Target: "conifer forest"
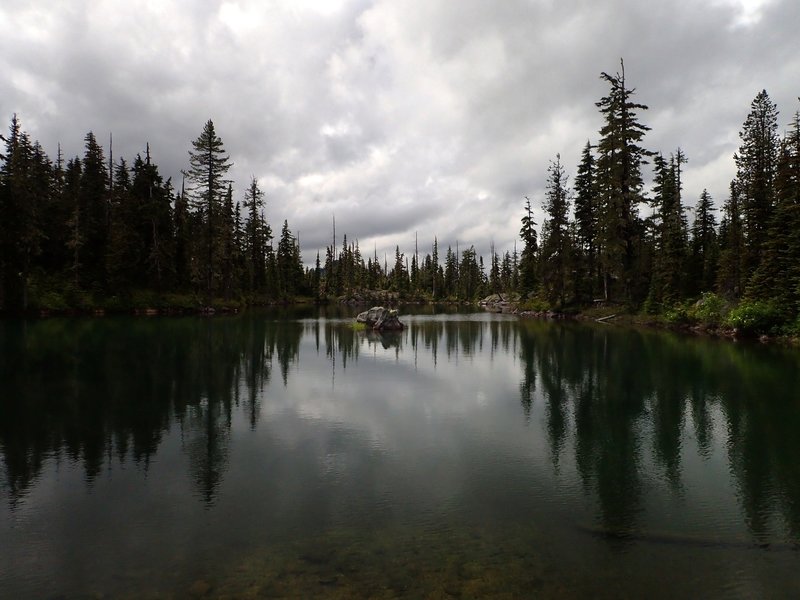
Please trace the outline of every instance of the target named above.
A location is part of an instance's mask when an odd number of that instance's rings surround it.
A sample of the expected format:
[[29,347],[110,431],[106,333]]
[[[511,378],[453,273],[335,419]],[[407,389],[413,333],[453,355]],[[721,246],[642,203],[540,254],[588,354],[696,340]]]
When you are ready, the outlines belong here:
[[[578,311],[598,303],[618,304],[626,309],[680,319],[699,309],[715,315],[721,306],[738,307],[738,318],[774,325],[795,324],[800,306],[800,110],[786,120],[765,90],[756,94],[739,132],[740,146],[732,158],[737,171],[725,198],[713,198],[704,190],[696,199],[683,196],[682,170],[689,159],[680,148],[655,150],[647,146],[647,107],[639,102],[622,72],[600,74],[608,93],[596,102],[603,126],[587,142],[572,172],[557,153],[546,166],[547,180],[544,198],[521,198],[519,245],[502,253],[465,244],[444,248],[435,240],[424,240],[425,253],[397,245],[394,257],[377,257],[345,234],[331,243],[312,265],[303,265],[299,243],[288,222],[267,223],[264,206],[269,194],[254,177],[244,191],[235,189],[227,176],[232,161],[211,119],[188,150],[188,163],[180,182],[162,176],[147,147],[134,158],[116,157],[88,132],[82,157],[49,156],[13,115],[0,152],[0,309],[6,312],[92,310],[129,310],[137,306],[170,305],[189,309],[214,303],[242,305],[306,300],[327,301],[361,290],[390,290],[402,300],[471,302],[490,294],[518,293],[528,305],[561,311]],[[536,223],[535,207],[543,209],[543,223]]]

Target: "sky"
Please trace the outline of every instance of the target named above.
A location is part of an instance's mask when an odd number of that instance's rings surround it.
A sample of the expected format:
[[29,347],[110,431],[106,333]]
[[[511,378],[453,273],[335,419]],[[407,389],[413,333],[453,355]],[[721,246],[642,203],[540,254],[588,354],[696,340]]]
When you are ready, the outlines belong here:
[[597,141],[602,121],[595,104],[608,90],[599,73],[617,73],[624,58],[626,80],[647,109],[639,120],[650,128],[643,146],[666,155],[680,147],[690,160],[684,168],[684,203],[692,207],[705,187],[720,207],[735,171],[733,156],[739,144],[739,132],[756,94],[764,88],[779,108],[781,134],[800,105],[800,3],[795,0],[494,0],[303,0],[269,1],[167,0],[89,1],[3,0],[0,14],[0,118],[17,114],[24,128],[54,158],[59,142],[66,157],[82,155],[85,135],[91,130],[106,149],[113,134],[113,155],[131,160],[149,144],[154,162],[179,186],[192,143],[210,118],[234,165],[229,173],[238,201],[253,176],[265,193],[267,217],[278,234],[284,219],[299,238],[307,265],[331,243],[331,223],[335,216],[337,241],[358,239],[362,254],[393,257],[396,244],[410,257],[418,239],[420,255],[429,252],[435,235],[442,249],[473,245],[480,255],[514,249],[526,196],[531,197],[540,226],[548,165],[559,153],[571,182],[584,144]]

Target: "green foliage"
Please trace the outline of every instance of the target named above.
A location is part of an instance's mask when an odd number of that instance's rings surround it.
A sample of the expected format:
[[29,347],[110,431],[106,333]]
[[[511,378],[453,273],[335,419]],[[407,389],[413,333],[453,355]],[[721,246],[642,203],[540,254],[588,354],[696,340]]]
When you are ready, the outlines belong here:
[[545,312],[550,310],[553,308],[548,300],[538,295],[536,295],[525,300],[519,303],[517,308],[521,311],[538,312]]
[[720,296],[711,292],[702,293],[701,299],[692,305],[688,312],[689,317],[693,320],[706,325],[714,326],[718,326],[722,324],[729,311],[728,303]]
[[786,316],[774,302],[758,300],[752,301],[745,300],[732,310],[725,320],[726,325],[733,328],[738,332],[744,334],[762,334],[775,332],[780,325],[786,322]]
[[719,327],[725,323],[725,319],[729,312],[729,304],[723,297],[711,292],[702,293],[701,298],[695,302],[687,301],[677,303],[667,308],[662,315],[665,322],[671,325],[693,325],[697,324],[713,328]]
[[683,304],[679,304],[666,310],[663,315],[665,322],[671,325],[686,325],[691,323],[691,319],[687,307]]

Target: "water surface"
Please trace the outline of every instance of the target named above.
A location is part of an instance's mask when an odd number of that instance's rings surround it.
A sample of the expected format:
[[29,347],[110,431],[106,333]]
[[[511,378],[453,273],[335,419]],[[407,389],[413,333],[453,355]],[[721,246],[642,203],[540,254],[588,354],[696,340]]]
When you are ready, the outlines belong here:
[[402,317],[409,327],[403,333],[383,336],[351,330],[349,312],[308,309],[249,313],[234,317],[63,319],[0,322],[0,598],[225,596],[232,597],[521,597],[800,597],[800,467],[800,354],[796,351],[603,326],[520,321],[510,316],[425,310]]

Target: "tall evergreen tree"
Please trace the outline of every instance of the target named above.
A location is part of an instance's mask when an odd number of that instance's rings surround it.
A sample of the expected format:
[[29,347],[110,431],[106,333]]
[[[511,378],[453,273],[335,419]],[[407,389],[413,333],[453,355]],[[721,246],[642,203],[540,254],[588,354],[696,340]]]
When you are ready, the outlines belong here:
[[83,270],[82,262],[84,243],[84,236],[82,226],[82,206],[80,200],[80,184],[82,173],[80,159],[76,157],[67,162],[64,179],[63,199],[70,216],[67,225],[68,229],[67,246],[70,256],[69,267],[72,283],[76,286],[80,285],[81,274]]
[[278,280],[278,287],[281,298],[291,298],[301,291],[304,272],[299,253],[299,247],[294,236],[288,226],[288,222],[285,219],[281,232],[276,255],[276,264]]
[[79,226],[82,239],[82,251],[83,285],[98,291],[105,289],[106,279],[106,267],[105,263],[110,219],[110,209],[107,170],[102,148],[97,142],[93,133],[89,132],[85,138],[86,147],[82,163],[79,203],[81,218]]
[[637,272],[640,242],[642,229],[638,214],[638,206],[643,200],[641,167],[650,153],[641,146],[643,137],[650,128],[638,122],[637,111],[646,110],[648,106],[632,101],[636,89],[627,87],[623,63],[621,72],[613,75],[603,72],[600,77],[610,86],[609,94],[596,103],[605,121],[600,131],[600,140],[597,147],[597,184],[600,201],[599,220],[600,263],[602,271],[603,294],[606,299],[620,299],[630,303],[637,302],[635,286],[638,277],[642,273]]
[[691,260],[690,279],[692,286],[689,290],[690,295],[695,295],[701,292],[711,292],[715,286],[719,256],[719,248],[713,202],[711,197],[707,190],[703,190],[695,209],[695,219],[692,227]]
[[131,184],[131,195],[138,208],[137,224],[143,245],[142,259],[142,280],[147,288],[161,291],[172,283],[174,275],[173,265],[174,241],[172,230],[173,217],[172,212],[173,194],[170,180],[164,181],[150,155],[150,148],[148,143],[144,159],[138,154],[133,164],[133,176]]
[[495,249],[494,241],[491,241],[490,246],[490,268],[488,284],[490,293],[495,294],[501,291],[501,272],[500,268],[501,260]]
[[435,300],[439,298],[441,293],[441,289],[443,285],[443,278],[440,270],[438,244],[438,239],[435,235],[432,252],[431,263],[432,274],[431,275],[431,290],[432,298]]
[[717,275],[717,287],[719,292],[728,297],[738,298],[743,290],[745,256],[744,251],[745,244],[742,220],[742,210],[737,182],[735,180],[731,182],[729,196],[724,206],[724,214],[720,227],[719,237],[720,241],[720,257]]
[[125,159],[121,158],[119,162],[114,168],[114,178],[111,194],[111,215],[108,246],[106,258],[109,288],[115,294],[127,294],[132,286],[145,284],[142,280],[144,249],[140,219],[141,206],[134,199],[131,192],[130,170]]
[[223,142],[216,133],[213,122],[208,120],[198,138],[192,142],[193,150],[189,151],[190,167],[187,174],[191,183],[195,208],[201,213],[206,235],[203,240],[204,258],[205,263],[202,270],[206,294],[210,297],[219,287],[219,265],[222,248],[221,231],[223,227],[222,209],[229,181],[224,177],[232,165],[224,149]]
[[448,245],[448,248],[445,259],[443,278],[443,285],[442,298],[455,297],[458,292],[458,261],[457,254],[453,252],[452,247]]
[[463,251],[459,267],[459,289],[458,298],[465,300],[473,300],[480,293],[481,289],[483,271],[478,262],[476,252],[473,246]]
[[577,248],[577,272],[579,300],[585,302],[593,300],[596,292],[597,274],[598,229],[599,198],[597,193],[596,176],[596,166],[591,144],[587,141],[582,153],[581,158],[574,181],[574,212],[576,224]]
[[50,166],[41,155],[37,157],[34,147],[26,133],[21,130],[18,120],[13,116],[3,155],[4,161],[0,169],[0,308],[27,309],[30,273],[34,258],[38,255],[43,235],[40,224],[40,214],[49,190]]
[[225,299],[230,299],[235,291],[236,284],[240,279],[236,269],[239,263],[240,249],[237,244],[238,238],[236,227],[236,212],[233,200],[232,187],[229,183],[222,209],[222,219],[221,242],[222,249],[221,258],[221,278],[222,292]]
[[762,259],[749,281],[746,292],[749,297],[773,300],[777,301],[782,309],[789,314],[797,311],[800,300],[800,111],[795,116],[790,128],[780,146],[774,185],[776,205],[767,227],[765,240],[761,248]]
[[183,183],[181,189],[175,200],[173,215],[174,259],[175,287],[181,291],[188,289],[191,278],[190,268],[191,252],[191,222],[187,196]]
[[524,247],[521,253],[519,264],[519,287],[522,294],[534,292],[538,283],[537,278],[538,236],[530,199],[526,196],[525,198],[526,202],[524,208],[525,212],[522,218],[521,223],[520,236],[523,242]]
[[404,254],[399,251],[399,246],[396,246],[395,259],[394,267],[390,275],[392,282],[392,288],[396,291],[403,295],[407,293],[409,286],[408,274],[405,265]]
[[652,263],[652,274],[649,288],[648,301],[650,305],[672,304],[682,297],[686,286],[687,222],[681,199],[681,166],[686,160],[680,148],[667,162],[660,154],[654,158],[655,172],[652,204],[655,218],[654,243],[655,251]]
[[737,168],[737,184],[740,196],[743,221],[743,232],[746,244],[744,248],[744,279],[748,279],[759,266],[767,239],[767,234],[775,204],[775,180],[779,142],[777,130],[777,107],[771,100],[766,91],[762,90],[751,103],[751,110],[744,123],[740,135],[742,143],[734,158]]
[[558,154],[555,161],[551,161],[548,171],[544,207],[547,218],[544,223],[541,250],[542,284],[548,299],[553,305],[563,306],[567,301],[567,293],[571,277],[571,243],[568,218],[569,204],[566,174]]
[[260,188],[256,178],[252,176],[250,185],[245,193],[244,207],[247,212],[245,223],[245,245],[247,256],[246,262],[247,266],[248,286],[250,291],[263,290],[266,275],[265,248],[272,236],[271,229],[263,215],[264,203],[264,193]]

